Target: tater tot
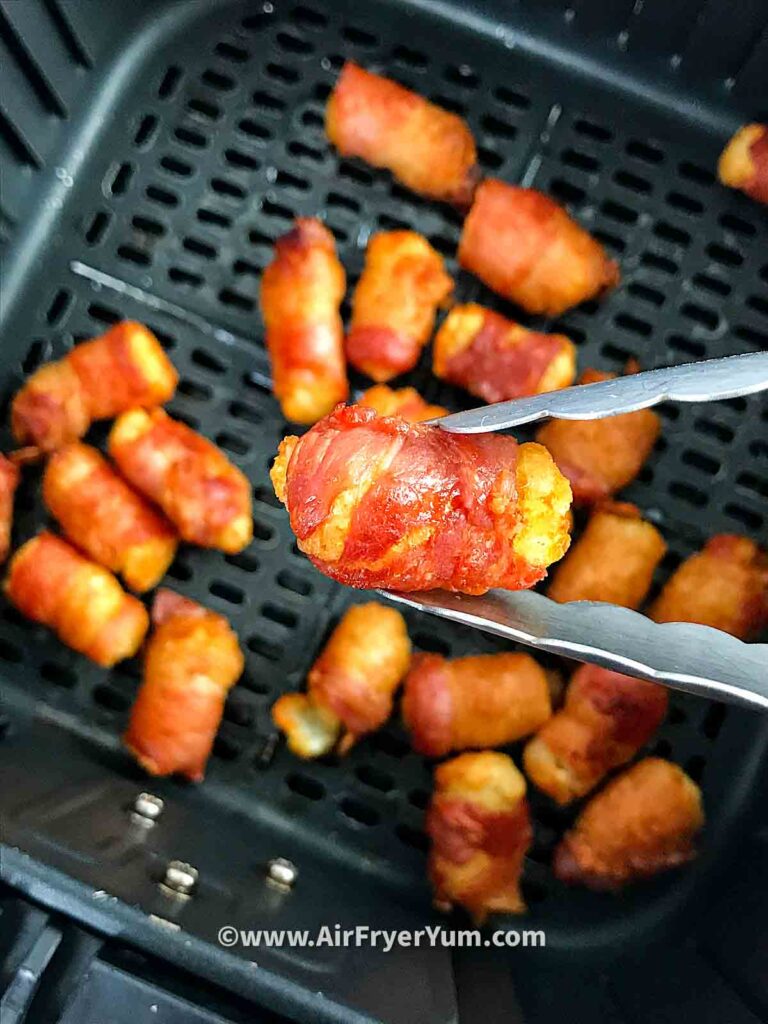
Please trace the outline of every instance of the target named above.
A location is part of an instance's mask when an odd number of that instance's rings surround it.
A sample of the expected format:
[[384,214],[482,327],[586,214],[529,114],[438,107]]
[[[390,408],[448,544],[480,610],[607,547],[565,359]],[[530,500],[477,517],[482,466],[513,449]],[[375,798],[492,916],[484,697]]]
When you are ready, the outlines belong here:
[[4,593],[23,615],[51,628],[63,643],[105,667],[110,667],[121,660],[133,656],[141,645],[148,627],[148,617],[144,606],[134,597],[125,593],[111,573],[81,555],[65,541],[47,532],[42,532],[19,548],[10,561]]
[[[661,424],[658,415],[648,408],[634,412],[595,420],[574,420],[554,419],[548,422],[538,431],[536,440],[549,450],[562,473],[567,477],[572,486],[574,504],[593,504],[604,500],[634,480],[652,451],[660,432]],[[589,369],[582,374],[579,384],[587,384],[610,379],[615,375]]]
[[634,609],[639,608],[649,591],[655,570],[666,551],[666,545],[659,531],[650,523],[642,519],[639,509],[633,504],[606,502],[594,511],[583,533],[572,546],[566,557],[553,571],[552,581],[547,592],[549,597],[559,602],[584,601],[602,601]]
[[343,326],[339,309],[347,285],[344,270],[337,257],[333,235],[318,219],[299,217],[291,231],[277,240],[273,260],[263,273],[260,294],[260,305],[266,329],[266,344],[271,360],[274,391],[286,419],[299,423],[313,423],[329,412],[349,395],[343,348]]
[[18,467],[4,455],[0,452],[0,564],[4,563],[9,553],[11,544],[11,533],[13,521],[13,508],[15,492],[19,483],[20,475]]
[[123,475],[134,487],[158,504],[177,529],[182,539],[190,543],[234,553],[241,551],[251,541],[253,528],[251,490],[248,480],[215,445],[179,421],[157,409],[152,411],[134,410],[117,418],[109,437],[109,452]]
[[479,184],[472,207],[465,221],[459,245],[458,258],[462,267],[472,272],[490,288],[530,313],[556,316],[573,306],[595,297],[615,286],[620,278],[617,263],[608,258],[603,248],[553,200],[540,192],[489,179]]
[[511,437],[498,435],[457,435],[426,424],[409,424],[400,418],[379,417],[370,409],[354,405],[335,411],[300,438],[284,438],[270,475],[278,498],[286,505],[299,546],[323,573],[354,587],[411,590],[438,588],[480,594],[492,587],[523,590],[544,577],[548,565],[562,556],[569,543],[570,488],[544,448],[535,444],[518,445]]
[[11,410],[13,434],[19,444],[32,446],[43,452],[49,452],[84,435],[93,421],[114,417],[135,406],[152,407],[168,401],[174,395],[178,375],[157,339],[145,326],[124,320],[100,336],[78,345],[61,360],[46,364],[33,374],[14,398]]
[[346,753],[360,737],[382,726],[391,713],[394,695],[408,668],[410,657],[410,644],[404,619],[395,609],[375,602],[352,606],[345,614],[309,673],[306,694],[288,694],[278,699],[272,710],[273,721],[286,735],[289,748],[301,758],[320,757],[336,746],[339,753]]
[[158,585],[173,560],[177,546],[177,535],[169,521],[125,482],[95,448],[76,442],[61,448],[50,457],[43,479],[43,500],[70,540],[97,562],[123,578],[128,587],[140,593]]
[[390,80],[363,69],[351,61],[346,61],[327,104],[325,124],[328,137],[341,155],[361,158],[373,166],[388,169],[404,184],[416,192],[466,208],[470,203],[480,175],[475,144],[471,131],[463,119]]
[[700,790],[680,767],[658,758],[648,758],[637,763],[612,781],[590,801],[556,850],[554,861],[554,873],[561,880],[599,890],[617,889],[628,883],[675,867],[691,860],[696,855],[695,838],[705,822]]
[[437,309],[452,291],[453,282],[445,271],[443,260],[424,237],[412,231],[392,231],[375,234],[368,243],[365,266],[354,294],[351,322],[345,345],[347,358],[351,365],[374,380],[384,382],[415,367],[433,329]]
[[476,303],[453,307],[435,337],[433,349],[433,372],[439,377],[466,390],[489,403],[504,401],[570,386],[575,378],[576,359],[575,346],[565,335],[531,331]]
[[427,403],[413,387],[393,389],[383,384],[366,389],[356,404],[373,409],[379,416],[397,416],[411,423],[421,422],[442,417],[448,414],[448,410],[444,407]]
[[418,654],[414,656],[404,687],[403,715],[415,751],[438,758],[452,751],[499,746],[514,741],[539,729],[552,713],[547,673],[528,655],[519,652],[468,656],[451,661],[435,654]]
[[152,609],[153,632],[147,644],[143,681],[132,710],[124,742],[145,770],[154,775],[182,774],[194,781],[201,781],[223,713],[226,696],[243,671],[244,659],[235,634],[224,617],[171,591],[163,589],[157,592]]
[[722,184],[742,191],[756,201],[768,204],[768,125],[757,123],[751,123],[740,128],[731,139],[721,154],[718,165],[718,178]]
[[498,751],[463,754],[438,766],[435,772],[435,791],[426,817],[426,830],[430,838],[429,873],[437,906],[446,909],[458,905],[466,908],[479,925],[491,913],[522,913],[526,908],[519,886],[524,858],[533,836],[527,800],[525,779],[508,756]]
[[722,534],[711,538],[700,552],[687,559],[669,579],[648,614],[657,622],[694,622],[722,630],[741,639],[749,639],[768,624],[768,556],[751,540],[742,536]]
[[651,737],[665,717],[668,705],[668,695],[665,687],[593,665],[582,665],[574,674],[567,691],[564,705],[525,746],[524,767],[529,780],[559,803],[566,804],[583,796],[596,786],[608,772],[630,760]]

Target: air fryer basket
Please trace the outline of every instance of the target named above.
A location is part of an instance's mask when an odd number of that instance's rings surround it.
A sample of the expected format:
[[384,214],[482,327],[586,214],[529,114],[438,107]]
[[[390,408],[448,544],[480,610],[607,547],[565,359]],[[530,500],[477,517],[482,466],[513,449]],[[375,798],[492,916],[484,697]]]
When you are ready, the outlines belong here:
[[[172,413],[217,441],[254,482],[255,540],[237,557],[184,548],[171,570],[170,585],[228,616],[248,653],[245,676],[231,695],[204,785],[147,779],[120,748],[119,737],[141,676],[137,661],[105,673],[0,603],[0,679],[6,728],[1,745],[4,876],[36,898],[231,986],[315,1019],[448,1020],[452,999],[423,978],[446,967],[439,954],[377,957],[362,952],[213,950],[218,927],[312,927],[329,922],[411,926],[440,920],[429,908],[422,825],[432,766],[411,751],[397,718],[343,759],[301,764],[276,741],[268,710],[277,694],[297,688],[348,602],[366,599],[321,577],[298,551],[267,474],[279,440],[289,429],[272,397],[257,305],[258,282],[274,241],[297,215],[321,214],[334,232],[353,286],[371,232],[400,226],[422,231],[446,257],[461,299],[506,307],[455,265],[459,216],[408,192],[384,173],[337,157],[323,137],[323,105],[344,58],[387,73],[470,120],[486,173],[543,189],[562,201],[622,262],[623,284],[604,303],[581,306],[553,324],[578,342],[580,365],[619,371],[632,356],[646,367],[767,347],[768,336],[768,217],[765,209],[715,184],[713,170],[722,141],[747,115],[768,114],[768,46],[756,2],[718,28],[709,4],[663,2],[516,6],[501,24],[491,3],[460,6],[370,0],[296,3],[204,2],[99,6],[99,19],[77,0],[0,3],[0,39],[14,56],[2,65],[9,89],[0,93],[7,261],[0,361],[4,432],[8,400],[26,373],[122,317],[144,321],[158,334],[182,375]],[[532,794],[537,833],[524,881],[530,916],[501,925],[545,928],[552,963],[600,962],[641,948],[693,907],[746,830],[764,765],[768,726],[758,715],[673,693],[670,713],[651,750],[680,762],[703,785],[708,815],[702,855],[693,867],[611,898],[567,889],[552,880],[548,866],[554,840],[571,816]],[[755,397],[699,407],[664,407],[664,432],[642,477],[625,492],[662,528],[670,546],[662,577],[714,532],[742,532],[766,540],[768,480],[768,401]],[[416,648],[454,655],[502,649],[495,639],[411,613],[407,623]],[[169,902],[156,887],[169,858],[189,861],[201,872],[198,892],[184,904]],[[43,526],[38,476],[30,474],[19,491],[14,539],[18,543]],[[289,856],[301,872],[294,892],[279,895],[263,884],[263,865],[273,856]],[[132,828],[128,809],[142,788],[163,797],[167,810],[151,831]],[[466,397],[430,376],[427,359],[408,379],[429,399],[459,409]]]

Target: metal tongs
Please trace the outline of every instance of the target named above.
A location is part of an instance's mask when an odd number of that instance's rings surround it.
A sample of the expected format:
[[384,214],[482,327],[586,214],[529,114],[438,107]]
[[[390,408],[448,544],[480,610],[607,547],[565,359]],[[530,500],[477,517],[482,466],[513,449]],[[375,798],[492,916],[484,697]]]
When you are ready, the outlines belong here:
[[[601,602],[557,603],[538,593],[495,590],[481,597],[439,591],[413,593],[385,592],[391,600],[539,649],[662,683],[694,694],[768,710],[768,644],[746,644],[717,629],[688,623],[656,623],[637,612]],[[443,429],[458,433],[479,433],[495,431],[551,417],[565,419],[597,419],[631,412],[667,401],[698,402],[721,400],[768,390],[768,353],[750,353],[649,371],[470,410],[432,421]]]

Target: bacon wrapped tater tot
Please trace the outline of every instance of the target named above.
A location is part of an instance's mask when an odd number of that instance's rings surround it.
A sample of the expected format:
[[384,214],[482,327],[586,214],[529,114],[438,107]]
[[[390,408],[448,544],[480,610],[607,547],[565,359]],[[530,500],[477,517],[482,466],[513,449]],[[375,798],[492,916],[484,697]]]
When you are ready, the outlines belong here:
[[52,629],[63,643],[107,668],[135,654],[142,642],[148,627],[148,618],[145,608],[138,599],[124,592],[116,578],[107,570],[84,557],[65,541],[47,532],[42,532],[19,548],[10,562],[5,592],[11,602],[27,617]]
[[355,587],[412,590],[439,588],[480,594],[492,587],[523,590],[545,576],[547,566],[563,554],[569,543],[570,488],[543,447],[499,435],[457,435],[426,424],[409,424],[398,418],[380,418],[370,409],[352,405],[335,411],[300,438],[284,438],[271,472],[276,495],[286,505],[299,546],[322,573]]
[[202,779],[221,719],[227,694],[243,672],[244,659],[237,637],[224,617],[169,590],[158,591],[152,610],[153,631],[146,648],[143,682],[132,709],[124,743],[146,771],[153,775],[181,774],[196,782]]
[[436,335],[433,348],[433,370],[436,376],[461,387],[489,403],[504,401],[570,386],[575,378],[576,350],[572,342],[564,335],[531,331],[491,310],[476,304],[468,304],[452,308]]
[[469,206],[480,175],[474,138],[465,120],[392,81],[363,69],[347,60],[327,104],[325,124],[328,137],[341,155],[361,158],[373,166],[387,169],[405,185],[417,192],[465,208]]
[[20,474],[18,467],[4,455],[0,452],[0,565],[4,562],[10,550],[11,540],[11,532],[13,520],[13,506],[15,492],[19,482]]
[[182,539],[202,547],[214,548],[230,553],[240,552],[251,541],[253,528],[251,490],[248,480],[215,445],[181,422],[173,419],[159,409],[150,411],[132,410],[118,418],[109,435],[109,452],[121,472],[130,483],[158,505],[177,529]]
[[43,479],[42,499],[69,539],[93,559],[116,574],[120,574],[130,589],[140,592],[156,587],[175,557],[178,536],[169,521],[124,481],[95,448],[76,442],[59,449],[49,460]]
[[442,417],[449,413],[445,407],[428,404],[413,387],[393,389],[381,383],[370,388],[363,393],[357,404],[372,409],[380,416],[397,416],[409,422],[414,423]]
[[524,748],[524,768],[530,780],[559,804],[566,804],[583,796],[595,787],[608,772],[630,760],[651,737],[666,716],[669,695],[664,687],[593,665],[583,665],[576,671],[568,688],[564,705]]
[[301,758],[311,758],[324,755],[336,746],[338,753],[345,754],[360,736],[378,729],[390,715],[395,693],[408,668],[411,648],[404,619],[395,609],[375,602],[352,606],[344,615],[309,673],[306,694],[287,694],[278,699],[272,710],[273,721],[286,735],[289,748]]
[[584,532],[572,546],[565,559],[555,569],[546,595],[559,602],[584,601],[600,601],[636,609],[642,604],[651,586],[654,571],[666,552],[666,545],[659,531],[650,523],[642,519],[639,509],[630,503],[605,502],[593,512]]
[[757,123],[751,123],[740,128],[731,139],[721,155],[718,165],[718,178],[722,184],[740,190],[758,202],[768,204],[768,125]]
[[424,237],[414,232],[405,230],[378,233],[372,237],[367,247],[365,267],[354,294],[351,322],[345,345],[347,358],[351,365],[374,380],[382,382],[413,369],[432,332],[437,309],[452,291],[453,282],[445,271],[443,260]]
[[519,652],[468,656],[451,661],[436,654],[415,654],[404,685],[403,715],[415,751],[428,756],[439,757],[452,751],[493,747],[512,742],[539,729],[552,716],[548,674],[528,655]]
[[525,779],[508,756],[500,752],[484,751],[461,755],[438,766],[435,771],[435,790],[426,819],[426,830],[430,838],[429,873],[437,906],[448,910],[454,904],[465,907],[479,925],[489,913],[522,913],[526,908],[520,889],[520,880],[525,856],[533,837],[527,800]]
[[[648,408],[634,412],[595,420],[551,420],[538,431],[536,440],[549,450],[562,473],[567,477],[572,486],[574,504],[594,504],[607,498],[628,484],[637,476],[656,443],[661,427],[659,416]],[[610,379],[615,375],[588,369],[582,375],[578,383],[587,384]]]
[[687,559],[669,579],[648,614],[657,622],[694,622],[725,631],[742,640],[750,638],[768,624],[768,556],[750,539],[742,536],[722,534],[712,537],[700,552]]
[[647,758],[637,763],[611,782],[589,802],[556,850],[553,864],[556,877],[568,883],[581,884],[596,890],[615,890],[628,883],[686,863],[695,857],[695,838],[705,822],[699,787],[678,766],[659,758]]
[[600,295],[617,284],[620,276],[617,263],[609,259],[604,249],[553,200],[540,192],[511,185],[495,179],[487,179],[478,186],[472,207],[465,221],[458,249],[458,258],[462,267],[472,272],[490,288],[529,312],[556,316],[573,306]]
[[266,345],[270,356],[274,391],[286,419],[299,423],[313,423],[347,398],[348,388],[343,346],[343,325],[339,310],[346,286],[345,272],[337,257],[334,236],[318,219],[300,217],[289,232],[275,242],[275,257],[263,273],[260,294],[260,305],[266,329]]
[[178,374],[156,338],[145,326],[124,320],[99,337],[77,345],[61,360],[43,366],[33,374],[14,398],[11,409],[12,427],[16,442],[47,452],[83,437],[93,421],[114,417],[136,406],[151,407],[167,402],[175,392]]

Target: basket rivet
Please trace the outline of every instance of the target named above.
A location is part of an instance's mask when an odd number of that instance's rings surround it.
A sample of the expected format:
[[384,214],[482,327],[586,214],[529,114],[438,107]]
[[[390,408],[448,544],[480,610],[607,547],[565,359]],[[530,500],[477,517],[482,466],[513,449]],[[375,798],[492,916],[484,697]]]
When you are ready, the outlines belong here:
[[198,870],[188,863],[177,860],[171,860],[167,865],[164,878],[160,885],[161,889],[172,895],[188,898],[195,889],[198,879]]
[[135,799],[132,810],[132,819],[137,822],[150,827],[154,824],[161,815],[164,808],[164,802],[161,798],[146,792],[142,792]]
[[292,889],[298,877],[298,870],[294,864],[286,858],[279,857],[270,860],[267,864],[266,878],[267,884],[282,891],[286,892]]

